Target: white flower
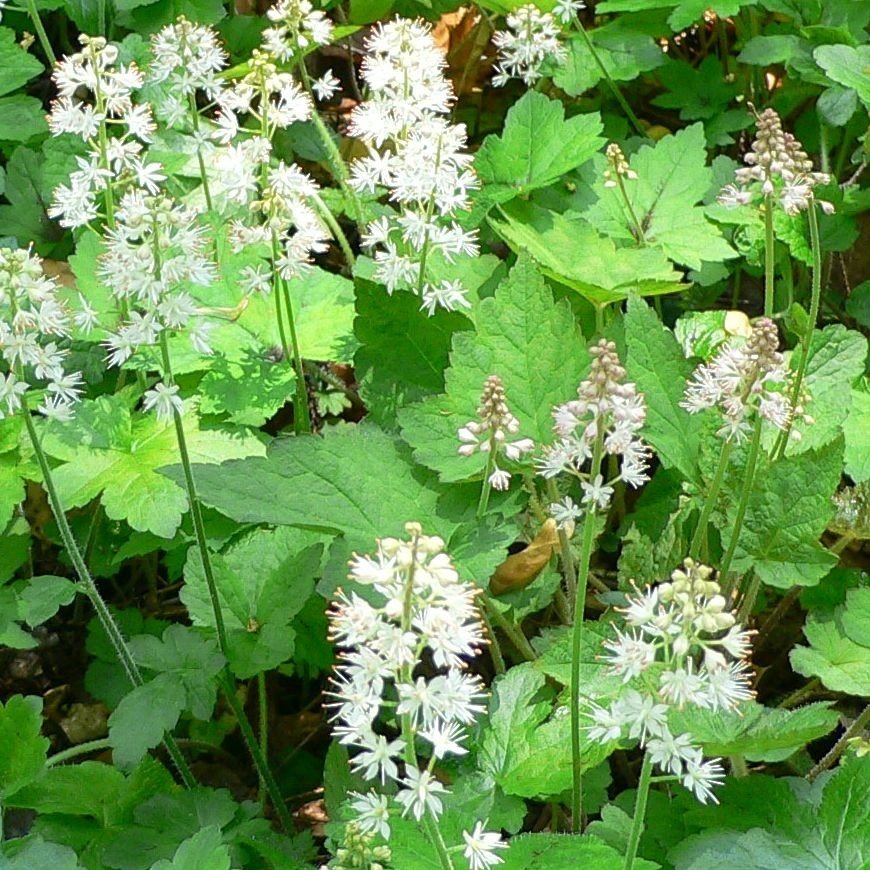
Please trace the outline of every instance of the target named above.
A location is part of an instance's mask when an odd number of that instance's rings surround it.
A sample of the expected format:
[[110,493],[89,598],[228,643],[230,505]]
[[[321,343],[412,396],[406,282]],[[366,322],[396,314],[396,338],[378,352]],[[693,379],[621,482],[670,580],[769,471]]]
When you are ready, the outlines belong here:
[[391,830],[389,823],[389,806],[387,797],[371,791],[365,794],[360,794],[356,792],[350,792],[351,799],[350,804],[352,808],[357,814],[357,821],[362,831],[368,833],[377,833],[385,839],[389,839]]
[[683,766],[688,760],[697,758],[698,750],[692,743],[690,735],[686,734],[674,735],[665,728],[659,735],[651,738],[645,746],[652,762],[671,774],[680,775]]
[[657,647],[634,634],[624,633],[616,629],[617,639],[613,641],[605,641],[604,647],[609,650],[608,663],[611,672],[622,677],[624,683],[644,673],[655,660]]
[[340,82],[333,74],[332,70],[330,69],[320,77],[316,79],[312,82],[312,89],[318,99],[322,101],[328,100],[340,89]]
[[681,782],[686,788],[691,790],[702,803],[710,802],[719,803],[713,792],[712,788],[721,784],[724,780],[724,771],[719,763],[714,760],[703,761],[700,757],[689,757],[685,762],[685,768],[681,776]]
[[549,510],[551,516],[556,522],[558,528],[572,527],[575,522],[583,516],[583,511],[569,496],[565,496],[560,502],[550,503]]
[[446,792],[444,786],[427,770],[422,771],[410,765],[406,771],[406,777],[403,783],[405,787],[398,792],[395,800],[405,808],[402,814],[404,816],[410,812],[418,822],[426,811],[437,818],[443,810],[443,804],[438,795]]
[[175,413],[183,414],[183,401],[178,394],[180,388],[176,385],[167,386],[159,381],[153,388],[145,392],[143,396],[143,407],[145,411],[155,410],[159,421],[168,422],[173,419]]
[[419,736],[431,743],[433,748],[433,755],[441,760],[446,754],[461,755],[466,754],[468,750],[458,742],[465,737],[463,730],[457,722],[448,722],[437,721],[419,732]]
[[486,870],[490,867],[503,863],[503,859],[496,854],[495,850],[508,848],[508,844],[504,842],[500,834],[493,832],[488,832],[484,830],[486,822],[477,821],[472,832],[462,831],[466,846],[463,853],[469,864],[470,870]]
[[586,4],[580,0],[557,0],[553,10],[556,17],[565,25],[569,24],[574,18],[579,11],[586,8]]
[[594,509],[606,510],[610,506],[610,501],[614,491],[613,487],[604,484],[602,475],[599,473],[591,484],[583,480],[580,485],[583,492],[582,503]]

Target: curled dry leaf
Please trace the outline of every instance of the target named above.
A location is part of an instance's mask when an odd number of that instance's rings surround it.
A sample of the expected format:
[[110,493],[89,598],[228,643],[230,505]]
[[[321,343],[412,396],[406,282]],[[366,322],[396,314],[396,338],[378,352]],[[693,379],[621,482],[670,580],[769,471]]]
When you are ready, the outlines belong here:
[[558,544],[558,534],[555,520],[548,518],[538,533],[525,549],[509,556],[496,569],[490,580],[490,590],[495,596],[527,587],[540,573],[546,565]]

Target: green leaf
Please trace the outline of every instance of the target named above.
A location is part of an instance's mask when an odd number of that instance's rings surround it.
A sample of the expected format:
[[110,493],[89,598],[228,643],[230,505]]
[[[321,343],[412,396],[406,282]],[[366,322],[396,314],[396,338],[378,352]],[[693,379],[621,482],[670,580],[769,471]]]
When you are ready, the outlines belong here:
[[[355,348],[353,338],[354,296],[353,283],[347,279],[319,268],[314,268],[304,275],[286,282],[292,302],[300,353],[305,359],[350,362]],[[278,348],[282,345],[273,296],[254,295],[236,323],[257,339],[262,346]]]
[[60,607],[72,602],[76,594],[76,585],[68,579],[60,577],[47,575],[29,578],[20,593],[21,609],[22,618],[32,627],[42,624],[56,614]]
[[866,618],[868,607],[867,589],[849,591],[845,605],[837,608],[834,618],[825,620],[811,613],[804,628],[804,633],[809,643],[809,647],[798,646],[790,652],[790,659],[793,669],[805,676],[817,676],[827,688],[833,691],[844,692],[861,697],[870,695],[870,644],[867,643],[866,629],[861,620]]
[[[8,27],[0,27],[0,95],[5,95],[19,88],[32,78],[42,72],[43,66],[38,60],[20,47],[16,41],[15,32]],[[0,132],[0,138],[7,138],[4,134]]]
[[[625,180],[624,187],[633,212],[643,231],[645,245],[660,249],[669,259],[699,270],[703,262],[717,262],[738,256],[716,226],[707,219],[703,208],[697,205],[713,184],[713,172],[706,164],[704,129],[701,124],[694,124],[652,145],[645,145],[631,156],[629,163],[638,178]],[[633,220],[618,187],[609,188],[603,175],[607,160],[602,156],[595,163],[597,179],[592,188],[599,200],[584,212],[584,216],[600,233],[636,244]]]
[[[591,870],[622,870],[626,859],[617,850],[590,835],[577,836],[547,833],[531,833],[511,838],[509,848],[502,853],[505,862],[499,866],[504,870],[554,870],[558,868],[587,868]],[[631,866],[636,870],[652,870],[660,865],[637,857]]]
[[17,791],[35,780],[44,769],[50,740],[41,736],[43,699],[32,696],[13,695],[5,704],[0,704],[0,746],[5,747],[0,754],[0,800],[4,800]]
[[[42,172],[40,155],[31,149],[19,145],[13,153],[6,167],[6,183],[5,196],[9,204],[0,206],[0,235],[14,236],[21,246],[25,246],[32,240],[37,242],[37,252],[44,254],[50,246],[44,243],[61,237],[63,231],[48,218],[45,210],[49,201],[42,191]],[[0,123],[2,123],[2,112],[0,112]]]
[[737,94],[737,85],[732,81],[727,81],[722,65],[717,57],[710,55],[696,68],[683,61],[670,61],[658,71],[657,75],[666,89],[665,93],[653,99],[652,104],[663,107],[680,110],[679,117],[684,120],[711,119],[720,114]]
[[[547,690],[544,675],[528,663],[513,668],[494,682],[487,723],[481,742],[478,758],[480,769],[491,775],[506,794],[530,798],[556,796],[570,788],[572,781],[572,764],[570,746],[570,717],[563,707],[553,715],[551,692]],[[587,770],[601,763],[614,747],[606,743],[585,741],[580,754],[583,769]]]
[[222,358],[215,358],[210,370],[201,381],[199,389],[202,399],[200,408],[203,413],[225,415],[230,422],[255,427],[260,426],[287,403],[293,400],[296,379],[293,369],[283,360],[276,361],[250,354],[244,361],[238,362]]
[[149,683],[135,688],[123,698],[109,718],[109,737],[113,750],[113,761],[122,768],[132,766],[142,759],[146,752],[160,743],[166,731],[173,729],[184,709],[184,690],[179,681],[170,675],[161,674]]
[[445,377],[446,393],[400,411],[398,417],[404,439],[414,448],[415,459],[438,472],[442,481],[459,481],[479,474],[487,463],[484,454],[464,458],[458,454],[457,430],[477,417],[476,411],[485,379],[494,373],[502,378],[508,406],[521,425],[516,437],[530,437],[539,443],[553,441],[552,407],[573,397],[590,359],[567,302],[556,304],[540,273],[526,257],[520,259],[492,297],[482,301],[476,314],[476,332],[457,332],[453,337],[450,365]]
[[493,211],[488,218],[490,225],[517,253],[525,253],[534,258],[545,274],[575,290],[592,303],[599,305],[625,300],[633,292],[644,296],[676,292],[686,288],[680,283],[681,275],[673,269],[662,253],[652,248],[617,248],[611,239],[598,234],[585,219],[573,213],[559,214],[526,201],[515,200]]
[[[599,59],[612,79],[616,81],[629,81],[638,77],[641,73],[661,66],[665,59],[662,49],[648,33],[633,28],[632,24],[621,18],[617,18],[600,27],[586,31]],[[578,96],[598,83],[604,77],[586,43],[579,35],[568,42],[568,57],[558,68],[553,77],[553,82],[570,96]]]
[[222,843],[222,835],[220,829],[214,826],[209,826],[203,828],[186,840],[179,846],[171,860],[163,859],[152,865],[152,870],[202,870],[206,868],[210,870],[229,870],[231,863],[228,847]]
[[[858,332],[837,324],[813,332],[804,384],[811,400],[805,404],[805,409],[814,419],[811,425],[796,420],[795,427],[801,434],[800,441],[791,441],[788,452],[792,454],[821,447],[840,435],[851,410],[852,385],[864,374],[868,348],[867,339]],[[796,365],[797,353],[792,354],[792,366]]]
[[848,88],[854,89],[865,106],[870,107],[870,46],[851,47],[847,45],[840,44],[836,45],[821,45],[813,51],[814,58],[832,80]]
[[507,186],[516,196],[550,184],[567,172],[585,163],[605,142],[600,136],[602,125],[598,113],[579,115],[565,120],[563,104],[536,91],[529,91],[508,111],[501,136],[489,135],[475,157],[475,166],[481,181],[488,185]]
[[[449,539],[454,526],[436,516],[437,492],[419,483],[399,441],[370,425],[347,425],[328,430],[324,437],[281,438],[271,443],[267,456],[227,462],[219,468],[204,466],[194,468],[200,499],[236,521],[297,526],[345,536],[349,548],[373,548],[375,539],[389,535],[402,536],[405,522],[418,520],[424,523],[424,530]],[[171,475],[181,478],[180,469],[173,469]]]
[[355,333],[360,345],[354,359],[356,375],[360,384],[361,394],[376,421],[384,426],[393,423],[399,408],[443,390],[451,338],[458,331],[472,328],[472,323],[464,314],[439,309],[431,318],[421,309],[419,298],[412,293],[400,292],[388,295],[382,287],[360,279],[357,285]]
[[[152,532],[161,538],[173,538],[188,507],[187,496],[183,486],[158,473],[159,469],[179,462],[175,429],[172,422],[160,422],[154,414],[132,416],[124,396],[104,396],[79,406],[75,420],[63,427],[50,427],[45,440],[45,448],[49,455],[66,462],[53,472],[62,502],[67,508],[83,506],[100,494],[108,518],[126,520],[135,530]],[[201,429],[194,401],[187,400],[183,421],[189,454],[193,463],[219,463],[228,459],[263,454],[266,450],[255,437],[243,432],[217,429]]]
[[26,95],[17,94],[12,96],[0,97],[0,140],[25,143],[36,137],[47,133],[48,129],[43,106],[40,100]]
[[[783,589],[798,585],[815,586],[837,562],[837,558],[818,542],[833,512],[832,496],[839,482],[842,466],[842,441],[837,441],[818,451],[809,451],[785,458],[757,472],[732,566],[733,571],[743,573],[753,568],[764,583]],[[733,529],[737,504],[735,498],[727,508],[724,530]]]
[[686,381],[692,374],[692,365],[685,357],[673,333],[664,327],[651,307],[639,299],[633,298],[629,300],[625,324],[626,341],[628,348],[626,367],[629,379],[635,382],[644,396],[647,407],[647,419],[642,432],[643,438],[652,445],[665,468],[676,468],[686,480],[698,482],[698,451],[703,420],[687,413],[679,404],[683,400]]
[[705,755],[714,756],[744,755],[750,761],[776,762],[784,760],[810,742],[828,734],[838,725],[839,717],[829,702],[811,704],[792,710],[765,707],[754,702],[746,702],[735,711],[711,711],[693,707],[671,711],[670,724],[675,733],[690,732],[694,741],[702,745]]
[[822,92],[816,104],[816,110],[824,122],[832,126],[845,126],[854,114],[858,107],[857,92],[852,89],[835,85]]
[[[274,668],[290,659],[294,652],[295,634],[289,623],[303,607],[314,590],[315,576],[320,568],[323,536],[290,527],[283,527],[273,530],[254,530],[222,553],[212,555],[211,559],[226,629],[229,664],[238,678],[245,679]],[[185,572],[185,582],[180,595],[194,624],[215,627],[215,618],[198,548],[190,548]]]
[[703,823],[707,830],[685,840],[670,851],[667,858],[680,870],[706,870],[711,867],[751,867],[760,870],[849,868],[866,866],[870,860],[870,766],[858,759],[841,766],[829,777],[821,777],[811,786],[799,779],[754,776],[730,780],[716,793],[722,804],[691,812],[692,821]]
[[29,835],[28,837],[9,840],[3,850],[4,870],[34,870],[34,868],[51,868],[51,870],[78,870],[83,866],[79,862],[74,850],[66,846],[46,841],[39,836]]
[[179,625],[169,625],[160,639],[147,633],[130,639],[129,643],[135,659],[141,667],[164,674],[172,674],[185,692],[185,706],[200,720],[207,720],[210,716],[216,700],[216,685],[213,679],[223,668],[224,659],[213,640],[203,636],[192,628]]

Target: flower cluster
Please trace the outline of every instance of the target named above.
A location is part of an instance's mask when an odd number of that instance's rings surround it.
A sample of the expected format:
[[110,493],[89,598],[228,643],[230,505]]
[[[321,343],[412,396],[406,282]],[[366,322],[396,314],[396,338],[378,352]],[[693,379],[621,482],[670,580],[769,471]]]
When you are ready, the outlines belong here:
[[446,117],[453,99],[452,87],[443,73],[447,62],[433,40],[429,24],[400,18],[378,26],[366,42],[367,53],[360,72],[372,95],[352,113],[349,131],[368,146],[369,156],[356,160],[351,169],[351,184],[357,191],[374,193],[380,186],[387,189],[399,212],[371,222],[363,239],[364,246],[375,249],[376,277],[390,293],[402,287],[418,294],[430,315],[440,306],[449,310],[469,306],[461,281],[432,279],[426,269],[436,251],[450,263],[459,255],[473,256],[478,252],[476,231],[464,231],[452,216],[468,204],[468,192],[479,184],[471,168],[472,156],[464,152],[466,137],[464,125],[452,125]]
[[[227,146],[236,139],[241,128],[239,116],[248,114],[256,123],[256,128],[269,140],[277,130],[285,129],[294,123],[309,120],[313,110],[312,100],[290,73],[279,70],[274,57],[268,50],[254,49],[249,64],[249,72],[230,87],[225,88],[218,99],[219,109],[216,116],[218,127],[213,133],[213,139]],[[228,168],[238,159],[251,156],[230,153],[223,162],[224,168]]]
[[560,40],[561,29],[553,13],[542,12],[535,4],[519,6],[506,16],[507,30],[494,32],[492,40],[498,51],[498,61],[492,81],[495,87],[505,86],[512,78],[520,78],[527,85],[534,85],[542,76],[542,65],[548,60],[561,64],[567,59],[567,50]]
[[[116,214],[116,226],[105,233],[106,250],[99,260],[98,273],[129,316],[106,341],[109,365],[122,365],[141,347],[155,345],[164,330],[180,331],[191,325],[190,336],[194,348],[201,353],[211,353],[208,341],[209,323],[196,319],[201,312],[196,301],[183,287],[187,284],[207,286],[216,278],[216,269],[207,254],[208,241],[202,228],[195,223],[195,214],[164,196],[149,196],[132,189],[124,195]],[[165,400],[158,407],[167,406]]]
[[[406,524],[409,540],[381,539],[375,556],[355,555],[351,561],[349,580],[370,590],[365,599],[355,591],[339,593],[330,613],[331,635],[340,651],[332,687],[334,731],[340,742],[356,750],[350,761],[352,768],[367,779],[392,780],[400,787],[394,798],[372,792],[352,797],[360,830],[390,837],[389,816],[391,799],[418,821],[426,814],[435,819],[442,813],[445,787],[433,774],[434,763],[450,755],[464,755],[466,730],[483,710],[484,684],[466,671],[466,660],[476,655],[484,641],[483,628],[475,606],[477,588],[461,581],[440,538],[423,535],[419,523]],[[487,842],[475,828],[475,844]],[[418,752],[430,757],[424,764],[418,757]]]
[[277,4],[271,7],[266,14],[268,19],[275,25],[263,30],[263,48],[279,61],[285,62],[300,59],[310,48],[329,44],[333,34],[333,25],[322,10],[315,10],[309,0],[280,0]]
[[756,413],[780,430],[786,429],[793,414],[801,414],[805,422],[813,422],[800,408],[792,409],[787,392],[789,373],[783,357],[778,351],[779,337],[775,324],[769,318],[760,318],[754,323],[750,337],[746,341],[732,340],[723,345],[711,361],[698,367],[686,387],[685,399],[680,405],[693,414],[709,408],[717,408],[723,417],[723,425],[716,433],[728,440],[743,441],[752,430],[752,422]]
[[605,644],[610,672],[621,677],[624,684],[633,683],[607,709],[590,704],[591,725],[588,730],[591,739],[616,740],[625,737],[639,740],[652,760],[661,770],[680,779],[703,802],[716,799],[712,789],[725,775],[717,759],[704,761],[702,751],[688,734],[674,734],[669,727],[669,711],[690,705],[709,710],[733,710],[754,696],[749,684],[750,670],[747,662],[752,633],[739,626],[709,568],[686,558],[682,568],[671,573],[671,580],[630,597],[623,612],[629,630],[616,632],[616,639]]
[[387,844],[373,845],[377,834],[373,831],[365,831],[361,829],[359,822],[352,820],[346,824],[341,843],[335,850],[335,859],[328,865],[331,870],[355,870],[355,868],[367,868],[367,870],[386,870],[391,856],[391,850]]
[[[582,502],[589,509],[604,510],[609,506],[615,481],[621,480],[636,488],[648,480],[647,468],[650,452],[648,446],[637,436],[646,419],[646,407],[643,395],[638,393],[634,383],[623,383],[626,372],[620,363],[614,343],[603,339],[590,349],[593,360],[589,377],[578,386],[578,398],[556,407],[553,412],[554,430],[561,440],[544,449],[544,455],[538,462],[539,474],[548,479],[565,472],[579,478],[583,493]],[[600,473],[590,482],[583,468],[596,452],[622,457],[620,474],[606,483]],[[561,526],[578,518],[583,512],[569,497],[562,502],[551,506],[551,513]]]
[[608,168],[604,171],[603,176],[605,179],[604,188],[614,188],[618,186],[620,179],[635,180],[638,176],[636,172],[631,169],[619,145],[615,143],[610,143],[607,147],[605,154],[608,162]]
[[518,460],[521,455],[534,449],[534,442],[528,438],[507,441],[508,435],[515,435],[519,430],[519,421],[511,414],[507,405],[502,380],[496,375],[490,375],[485,382],[477,412],[478,420],[469,422],[457,431],[461,443],[458,452],[464,456],[471,456],[477,451],[488,454],[489,483],[495,490],[507,490],[511,477],[510,473],[498,466],[498,457],[501,452],[510,460]]
[[[80,35],[82,51],[64,58],[56,67],[52,77],[60,94],[52,104],[48,122],[53,134],[71,133],[85,140],[89,146],[87,155],[75,157],[79,168],[70,174],[69,183],[57,186],[48,214],[63,226],[73,228],[85,225],[98,216],[97,195],[111,183],[114,188],[129,182],[155,193],[159,182],[166,179],[160,164],[145,161],[143,144],[151,141],[155,126],[149,105],[134,105],[132,93],[143,86],[143,76],[135,65],[117,65],[118,48],[102,38]],[[110,127],[118,134],[107,138],[105,134]]]
[[[38,410],[47,417],[63,420],[71,418],[74,404],[80,396],[83,379],[80,373],[65,370],[65,363],[69,350],[58,346],[56,340],[68,336],[72,321],[58,293],[57,283],[44,275],[40,260],[28,251],[0,248],[0,352],[9,369],[6,373],[0,372],[0,419],[22,409],[24,395],[31,387],[31,381],[46,381],[45,393]],[[93,312],[85,306],[84,310],[89,317]]]
[[[227,56],[214,29],[192,23],[181,15],[174,24],[168,25],[152,36],[152,57],[147,72],[147,83],[166,84],[155,104],[156,111],[171,127],[186,118],[191,110],[190,100],[200,91],[211,101],[218,100],[223,88],[223,82],[217,74],[226,64]],[[207,144],[204,136],[199,145]]]
[[[259,198],[250,204],[251,214],[262,214],[263,223],[251,225],[245,221],[235,220],[231,223],[230,240],[235,250],[240,250],[249,245],[263,244],[279,251],[274,266],[283,279],[288,280],[299,276],[310,268],[311,254],[325,251],[330,233],[309,203],[318,195],[318,187],[314,180],[294,164],[289,165],[281,161],[267,172],[267,183]],[[263,286],[253,279],[249,290],[270,290],[268,283]]]
[[[813,171],[813,163],[793,135],[784,131],[780,117],[773,109],[767,108],[757,118],[757,133],[750,150],[744,157],[745,166],[735,171],[736,184],[724,187],[717,201],[730,208],[754,202],[759,194],[764,197],[776,195],[781,206],[787,214],[794,215],[808,208],[814,200],[814,186],[827,184],[830,180],[829,174]],[[826,201],[817,201],[826,213],[833,213],[833,206]]]

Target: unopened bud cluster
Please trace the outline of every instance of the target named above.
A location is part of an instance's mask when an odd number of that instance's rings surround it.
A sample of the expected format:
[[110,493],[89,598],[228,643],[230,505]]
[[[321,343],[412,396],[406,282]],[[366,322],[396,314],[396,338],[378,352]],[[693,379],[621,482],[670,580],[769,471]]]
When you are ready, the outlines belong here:
[[478,451],[489,455],[489,483],[495,490],[507,490],[511,474],[497,465],[500,453],[512,460],[518,460],[521,455],[534,449],[534,442],[527,437],[509,441],[508,437],[519,432],[519,420],[509,411],[501,378],[492,374],[486,380],[477,411],[478,420],[469,422],[457,431],[461,443],[458,452],[464,456],[470,456]]
[[742,630],[714,578],[712,569],[686,558],[681,569],[673,571],[670,580],[628,597],[628,606],[622,610],[628,630],[616,630],[616,639],[605,643],[610,672],[622,678],[624,684],[632,684],[607,708],[591,705],[589,736],[596,740],[638,739],[653,761],[664,771],[679,778],[701,801],[716,800],[711,788],[720,783],[725,774],[717,760],[704,761],[702,751],[688,734],[674,734],[669,725],[669,711],[688,705],[711,710],[732,710],[754,696],[749,684],[748,657],[752,632]]
[[[814,199],[813,188],[817,185],[827,184],[830,180],[829,174],[813,171],[813,163],[793,135],[784,131],[780,117],[773,109],[767,108],[758,116],[756,137],[744,158],[745,166],[735,171],[736,185],[727,185],[718,198],[721,204],[732,207],[753,202],[759,192],[764,197],[776,195],[781,206],[786,213],[793,215],[808,208]],[[833,212],[833,206],[829,202],[818,201],[827,214]]]
[[358,821],[352,820],[346,825],[341,843],[335,851],[335,859],[328,864],[329,870],[384,870],[388,867],[391,856],[391,850],[387,844],[374,845],[376,836],[374,832],[362,830]]
[[467,730],[483,710],[484,688],[480,678],[467,672],[467,660],[477,655],[485,640],[475,601],[479,589],[460,579],[440,538],[423,535],[419,523],[406,524],[408,539],[379,539],[376,555],[353,555],[349,577],[353,586],[362,585],[371,590],[364,598],[351,588],[349,595],[340,590],[330,613],[331,636],[340,651],[331,689],[334,731],[340,742],[354,750],[349,764],[366,779],[395,782],[399,789],[392,797],[374,792],[352,796],[360,831],[390,837],[389,815],[392,803],[418,821],[425,815],[438,819],[447,790],[432,772],[437,761],[449,756],[464,755]]
[[[593,358],[589,377],[578,386],[578,398],[556,407],[553,412],[555,432],[561,439],[545,449],[543,457],[538,461],[539,474],[548,479],[565,472],[580,479],[583,493],[582,503],[592,510],[604,510],[609,506],[614,484],[620,479],[635,488],[648,480],[647,466],[650,454],[649,447],[637,436],[646,419],[646,404],[635,383],[624,383],[626,372],[621,364],[613,342],[602,339],[589,350]],[[583,469],[596,450],[596,443],[602,453],[622,457],[620,473],[606,483],[600,473],[591,482]],[[562,526],[580,515],[583,511],[567,498],[563,503],[550,506],[554,517]]]
[[619,145],[615,143],[610,143],[607,148],[605,153],[608,161],[608,168],[604,171],[603,175],[605,179],[604,187],[609,188],[617,187],[619,178],[624,178],[628,180],[634,180],[638,177],[636,172],[631,169]]
[[728,440],[743,441],[751,431],[755,413],[780,430],[786,429],[793,415],[800,414],[805,421],[811,423],[813,419],[802,413],[802,408],[792,408],[787,392],[790,376],[782,354],[778,352],[779,337],[775,324],[769,318],[760,318],[754,323],[750,337],[746,341],[733,340],[724,345],[709,363],[702,364],[695,371],[685,390],[685,399],[680,405],[692,414],[714,407],[722,414],[723,424],[717,434]]

